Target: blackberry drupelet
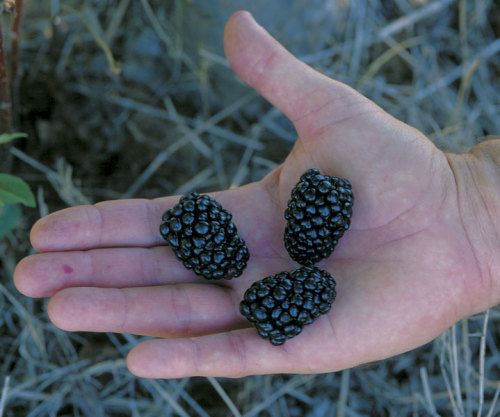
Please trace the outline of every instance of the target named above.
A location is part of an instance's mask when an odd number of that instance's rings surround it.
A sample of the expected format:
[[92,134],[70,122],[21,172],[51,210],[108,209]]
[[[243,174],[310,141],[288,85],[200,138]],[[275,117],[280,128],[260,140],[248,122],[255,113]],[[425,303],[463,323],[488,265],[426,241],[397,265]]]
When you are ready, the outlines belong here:
[[312,266],[304,266],[292,272],[281,272],[273,276],[268,277],[256,282],[245,292],[244,297],[240,304],[240,311],[257,329],[260,336],[269,339],[272,345],[280,345],[301,332],[304,326],[313,322],[317,317],[328,312],[336,296],[334,279],[328,272]]
[[349,228],[353,202],[353,195],[351,185],[348,180],[333,176],[321,175],[318,169],[310,169],[302,175],[292,191],[285,214],[287,223],[284,235],[285,246],[292,259],[303,265],[312,265],[329,256],[344,233]]
[[247,264],[249,253],[244,241],[237,233],[237,229],[232,220],[232,216],[227,210],[223,209],[220,203],[207,195],[201,195],[194,192],[180,198],[179,203],[164,213],[160,230],[162,236],[173,250],[177,258],[181,260],[186,268],[191,269],[197,274],[208,279],[231,279],[241,275]]

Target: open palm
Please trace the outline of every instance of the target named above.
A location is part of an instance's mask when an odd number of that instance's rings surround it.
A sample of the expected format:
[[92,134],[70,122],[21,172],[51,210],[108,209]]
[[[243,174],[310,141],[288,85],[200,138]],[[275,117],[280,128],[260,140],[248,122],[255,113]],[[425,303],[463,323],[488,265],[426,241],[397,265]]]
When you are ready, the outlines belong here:
[[[40,253],[27,258],[19,264],[14,277],[17,287],[29,297],[50,297],[49,316],[61,329],[72,330],[123,332],[161,337],[138,345],[128,356],[128,367],[137,375],[151,377],[176,377],[196,375],[235,376],[281,372],[326,372],[388,357],[425,343],[475,308],[467,294],[478,293],[477,269],[460,221],[455,180],[446,156],[417,130],[401,123],[349,87],[319,74],[293,57],[243,11],[230,18],[225,33],[226,56],[239,76],[285,113],[294,123],[300,138],[284,163],[261,181],[214,195],[232,213],[240,235],[246,240],[251,255],[248,267],[240,278],[215,284],[204,280],[185,269],[162,240],[157,229],[163,212],[177,203],[178,197],[115,201],[65,209],[40,220],[32,229],[32,244]],[[239,300],[251,283],[268,275],[298,267],[283,249],[284,211],[293,186],[307,168],[319,168],[322,173],[350,178],[355,197],[351,229],[343,236],[333,255],[318,265],[332,273],[338,282],[338,296],[330,312],[305,328],[301,335],[276,348],[261,338],[238,312]]]

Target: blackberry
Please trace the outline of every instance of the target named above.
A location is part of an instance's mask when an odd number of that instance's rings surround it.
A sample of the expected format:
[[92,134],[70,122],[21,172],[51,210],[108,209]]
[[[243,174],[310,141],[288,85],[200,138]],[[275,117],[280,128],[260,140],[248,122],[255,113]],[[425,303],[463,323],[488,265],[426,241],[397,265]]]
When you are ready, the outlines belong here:
[[186,268],[191,269],[197,274],[208,279],[231,279],[241,275],[247,264],[249,253],[244,241],[237,233],[237,229],[232,220],[232,216],[227,210],[223,209],[220,203],[207,195],[202,195],[194,192],[180,198],[179,203],[163,214],[160,232],[162,236],[173,250],[177,258],[181,260]]
[[353,196],[351,185],[348,180],[332,176],[321,175],[318,169],[310,169],[302,175],[292,191],[285,214],[287,223],[284,235],[285,246],[292,259],[303,265],[312,265],[327,257],[331,254],[338,242],[350,225],[350,219],[352,212]]
[[313,322],[317,317],[328,312],[336,296],[334,279],[328,272],[312,266],[304,266],[292,272],[281,272],[273,276],[268,277],[256,282],[245,292],[244,297],[240,304],[240,311],[257,329],[260,336],[269,339],[272,345],[280,345],[301,332],[304,326]]

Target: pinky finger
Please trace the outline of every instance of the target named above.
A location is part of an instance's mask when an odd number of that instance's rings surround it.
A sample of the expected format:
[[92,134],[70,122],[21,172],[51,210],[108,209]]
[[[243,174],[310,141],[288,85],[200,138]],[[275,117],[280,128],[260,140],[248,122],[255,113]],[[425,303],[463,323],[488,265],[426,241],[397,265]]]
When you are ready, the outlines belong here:
[[[340,363],[332,363],[331,358],[321,357],[322,355],[313,354],[317,348],[302,339],[293,339],[280,346],[273,346],[266,340],[260,338],[254,329],[247,328],[223,333],[199,337],[182,339],[159,339],[149,340],[135,347],[129,354],[127,358],[127,365],[130,371],[137,376],[151,378],[179,378],[193,376],[239,377],[258,374],[285,373],[309,373],[324,372],[339,369]],[[310,361],[313,355],[315,360]]]

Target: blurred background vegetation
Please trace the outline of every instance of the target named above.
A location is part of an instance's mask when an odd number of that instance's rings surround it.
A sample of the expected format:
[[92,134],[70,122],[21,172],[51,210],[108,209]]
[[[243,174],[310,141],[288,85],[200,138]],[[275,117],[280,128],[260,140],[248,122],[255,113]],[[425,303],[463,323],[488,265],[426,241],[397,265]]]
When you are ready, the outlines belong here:
[[[117,198],[144,197],[228,188],[260,179],[283,160],[295,142],[296,134],[285,117],[235,78],[224,57],[222,44],[223,24],[231,13],[243,7],[296,55],[317,69],[356,88],[398,118],[424,131],[440,148],[460,152],[500,131],[500,5],[495,0],[253,0],[79,0],[25,1],[20,46],[19,80],[14,87],[14,128],[29,135],[2,147],[0,172],[18,175],[30,184],[36,195],[37,209],[24,209],[17,228],[0,239],[0,416],[281,416],[499,416],[500,370],[500,312],[497,308],[462,321],[434,342],[416,350],[382,362],[340,372],[314,376],[257,376],[236,380],[205,378],[154,381],[135,378],[127,370],[122,358],[140,338],[129,335],[72,333],[61,332],[47,321],[46,300],[31,300],[18,294],[10,281],[17,260],[31,252],[28,236],[30,226],[39,216],[72,205]],[[9,41],[9,14],[3,14],[5,38]]]

